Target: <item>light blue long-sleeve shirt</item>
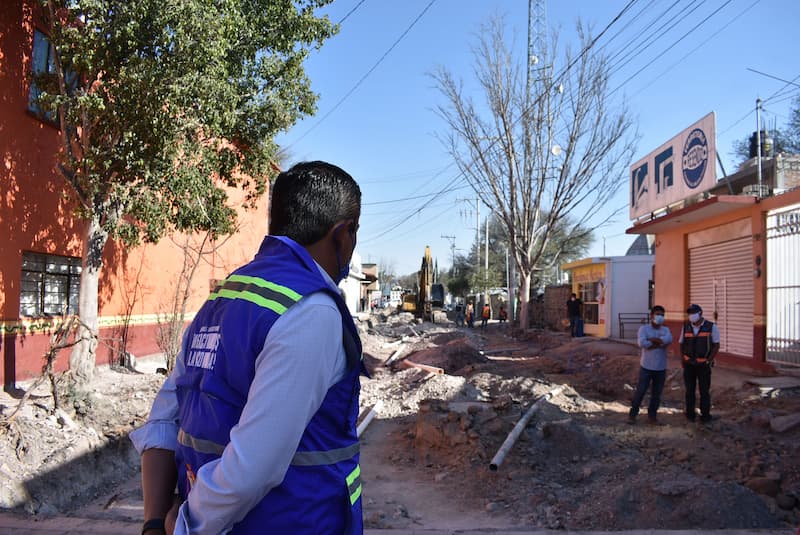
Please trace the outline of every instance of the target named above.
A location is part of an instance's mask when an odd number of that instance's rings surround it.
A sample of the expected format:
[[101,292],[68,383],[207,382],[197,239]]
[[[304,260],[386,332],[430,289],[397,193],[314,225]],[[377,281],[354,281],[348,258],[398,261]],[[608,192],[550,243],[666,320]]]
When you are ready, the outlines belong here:
[[[667,366],[667,357],[666,350],[668,345],[672,343],[673,339],[672,334],[666,326],[654,327],[651,322],[641,326],[638,332],[638,345],[642,349],[640,363],[641,367],[648,370],[657,371],[666,370]],[[657,346],[649,339],[656,338],[661,339],[662,345]]]
[[[230,441],[221,458],[208,462],[200,468],[188,500],[181,506],[174,535],[214,534],[226,533],[234,523],[242,519],[266,492],[281,482],[305,427],[320,406],[329,388],[343,378],[346,367],[346,358],[342,342],[341,316],[333,299],[323,292],[317,292],[302,299],[275,321],[256,360],[255,375],[239,423],[231,430]],[[148,448],[176,449],[178,428],[175,377],[185,370],[183,355],[179,355],[174,369],[156,398],[147,423],[129,435],[139,453]],[[320,266],[318,268],[332,289],[337,287]]]

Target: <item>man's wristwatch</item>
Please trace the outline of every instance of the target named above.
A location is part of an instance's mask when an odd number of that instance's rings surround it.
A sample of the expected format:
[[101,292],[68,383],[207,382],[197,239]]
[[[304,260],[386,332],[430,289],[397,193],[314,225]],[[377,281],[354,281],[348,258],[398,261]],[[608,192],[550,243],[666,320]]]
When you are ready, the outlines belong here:
[[164,519],[156,518],[145,521],[142,528],[142,535],[144,535],[149,531],[154,531],[162,533],[166,533]]

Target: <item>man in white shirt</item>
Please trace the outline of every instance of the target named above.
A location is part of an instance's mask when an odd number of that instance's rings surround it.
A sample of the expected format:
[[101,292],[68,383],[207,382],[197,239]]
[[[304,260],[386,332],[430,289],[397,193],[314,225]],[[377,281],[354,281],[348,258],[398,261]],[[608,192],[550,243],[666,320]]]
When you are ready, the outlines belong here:
[[[357,184],[346,172],[323,161],[295,165],[276,179],[272,192],[270,231],[253,261],[238,269],[217,287],[188,329],[175,367],[156,398],[147,424],[130,435],[141,454],[145,520],[144,535],[175,534],[260,533],[363,533],[357,431],[359,375],[363,370],[357,331],[335,284],[346,275],[356,242],[361,195]],[[172,506],[176,482],[180,497]]]
[[650,385],[652,384],[648,409],[648,422],[653,425],[658,423],[657,414],[666,377],[667,360],[666,349],[674,340],[670,331],[664,324],[665,310],[661,305],[656,305],[651,308],[650,323],[640,327],[638,333],[638,344],[641,349],[640,372],[636,391],[632,399],[632,404],[629,414],[629,423],[635,423],[641,403]]

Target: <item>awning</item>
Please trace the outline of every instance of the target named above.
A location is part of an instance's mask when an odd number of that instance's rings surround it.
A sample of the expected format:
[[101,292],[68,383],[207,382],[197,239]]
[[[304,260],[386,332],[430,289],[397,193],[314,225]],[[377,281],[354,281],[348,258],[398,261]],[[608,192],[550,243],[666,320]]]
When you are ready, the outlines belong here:
[[626,230],[626,234],[657,234],[676,229],[680,227],[730,212],[755,204],[758,200],[756,196],[748,195],[719,195],[704,200],[676,211],[636,225]]

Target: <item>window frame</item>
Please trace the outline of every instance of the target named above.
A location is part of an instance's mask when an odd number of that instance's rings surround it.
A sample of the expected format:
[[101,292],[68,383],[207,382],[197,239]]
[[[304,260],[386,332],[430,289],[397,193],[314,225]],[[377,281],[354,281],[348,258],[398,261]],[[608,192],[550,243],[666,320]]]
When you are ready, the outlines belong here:
[[44,317],[61,316],[65,314],[77,314],[80,288],[80,279],[82,268],[81,258],[28,251],[23,251],[21,265],[20,284],[19,317],[37,318]]
[[590,324],[595,325],[599,324],[599,302],[597,298],[600,281],[590,281],[578,284],[578,295],[583,304],[582,309],[582,318],[585,324]]
[[27,110],[34,115],[48,122],[55,123],[55,114],[51,111],[46,111],[42,109],[37,102],[38,98],[42,91],[36,86],[36,77],[43,74],[51,75],[55,75],[54,48],[48,36],[40,30],[35,28],[32,42],[31,65],[31,74],[30,85],[28,95],[28,105]]
[[[53,76],[57,75],[54,57],[56,52],[48,35],[38,28],[34,28],[31,55],[31,73],[28,97],[27,111],[34,116],[57,127],[57,119],[56,112],[43,110],[37,102],[38,98],[42,91],[36,86],[36,77],[43,74]],[[64,74],[68,95],[74,95],[78,86],[78,78],[74,71],[67,69]]]

